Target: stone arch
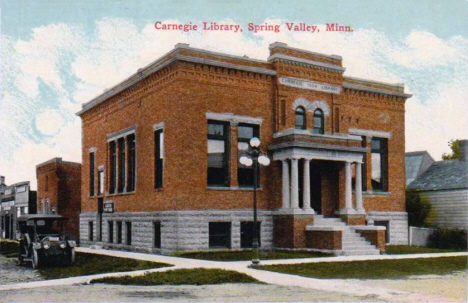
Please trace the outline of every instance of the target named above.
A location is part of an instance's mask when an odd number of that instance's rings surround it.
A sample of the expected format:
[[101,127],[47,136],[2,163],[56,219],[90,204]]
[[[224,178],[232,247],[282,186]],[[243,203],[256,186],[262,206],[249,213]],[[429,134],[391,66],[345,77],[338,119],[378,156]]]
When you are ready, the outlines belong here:
[[309,111],[313,113],[317,109],[321,109],[326,117],[330,115],[330,109],[328,105],[325,101],[321,101],[319,100],[311,103],[310,102],[308,107],[306,107],[307,111]]
[[295,100],[292,107],[293,107],[293,110],[295,110],[300,106],[305,107],[303,108],[307,111],[310,106],[311,106],[311,102],[304,98],[299,98]]

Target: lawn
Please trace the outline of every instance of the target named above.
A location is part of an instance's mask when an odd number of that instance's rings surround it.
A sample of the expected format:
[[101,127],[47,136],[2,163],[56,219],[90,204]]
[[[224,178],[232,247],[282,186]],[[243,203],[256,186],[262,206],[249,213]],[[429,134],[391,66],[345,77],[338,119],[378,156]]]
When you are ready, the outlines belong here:
[[[44,267],[39,268],[38,271],[45,279],[55,279],[104,273],[118,272],[133,271],[147,269],[151,269],[172,266],[168,264],[115,257],[94,254],[80,253],[76,253],[76,261],[74,265],[68,266],[62,266],[51,264],[44,265]],[[0,254],[10,258],[16,258],[18,255],[18,242],[12,241],[0,241]],[[30,261],[25,264],[30,264]]]
[[14,258],[18,257],[19,249],[19,243],[15,241],[0,241],[0,254],[1,254],[9,258]]
[[217,269],[212,269],[196,268],[194,269],[178,269],[162,272],[148,273],[144,275],[131,277],[130,276],[120,277],[112,277],[93,280],[90,283],[104,283],[109,284],[132,285],[150,286],[151,285],[203,285],[212,284],[235,283],[260,283],[259,281],[245,274],[232,271]]
[[343,262],[329,262],[286,265],[259,266],[258,269],[297,275],[308,277],[332,279],[393,279],[402,278],[414,275],[430,275],[434,274],[439,275],[449,274],[467,269],[467,257],[450,257],[430,258],[410,259],[388,260],[355,261]]
[[74,265],[68,266],[62,266],[44,267],[39,269],[39,273],[46,279],[55,279],[71,277],[104,273],[121,272],[158,268],[170,266],[169,264],[123,258],[100,255],[83,253],[76,253],[76,261]]
[[398,245],[388,245],[386,248],[386,253],[389,254],[413,254],[434,253],[444,253],[457,252],[461,252],[462,250],[447,249],[443,249],[424,247],[418,246]]
[[[218,261],[247,261],[252,259],[252,250],[242,250],[240,251],[213,251],[191,252],[173,254],[176,256],[186,258],[207,260]],[[306,258],[329,257],[334,255],[316,252],[302,251],[282,251],[260,250],[260,259],[263,260],[288,259],[302,258]]]

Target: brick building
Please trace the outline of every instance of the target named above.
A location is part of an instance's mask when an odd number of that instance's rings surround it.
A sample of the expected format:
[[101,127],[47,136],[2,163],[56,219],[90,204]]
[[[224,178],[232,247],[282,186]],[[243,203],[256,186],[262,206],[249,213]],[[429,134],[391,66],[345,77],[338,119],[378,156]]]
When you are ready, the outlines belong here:
[[79,216],[81,208],[81,164],[79,163],[64,161],[60,158],[54,158],[36,166],[38,206],[38,213],[47,214],[59,214],[67,218],[65,227],[67,232],[71,233],[76,240],[79,240]]
[[110,247],[159,253],[181,250],[203,250],[215,248],[249,248],[252,232],[252,170],[239,164],[238,158],[253,136],[260,138],[262,151],[269,154],[271,165],[260,170],[258,197],[261,248],[308,248],[347,254],[378,253],[374,245],[384,250],[386,229],[388,244],[407,243],[407,215],[405,211],[404,119],[405,101],[410,95],[404,93],[404,86],[346,77],[341,56],[320,54],[290,47],[283,43],[272,43],[267,61],[257,60],[192,48],[185,44],[179,44],[171,51],[122,82],[84,105],[78,114],[82,119],[83,136],[82,197],[82,212],[80,216],[80,232],[83,245],[97,244]]

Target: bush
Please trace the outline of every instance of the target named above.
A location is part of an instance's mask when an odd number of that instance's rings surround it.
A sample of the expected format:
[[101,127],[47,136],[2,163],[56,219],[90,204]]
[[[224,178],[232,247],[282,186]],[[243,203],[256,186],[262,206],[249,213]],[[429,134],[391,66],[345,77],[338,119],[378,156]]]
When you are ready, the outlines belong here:
[[426,200],[422,200],[417,192],[413,191],[406,191],[406,210],[408,214],[408,222],[409,226],[422,227],[426,227],[427,225],[426,220],[430,212],[431,212],[432,206],[430,202]]
[[454,229],[456,230],[444,229],[438,229],[432,233],[429,237],[429,241],[428,246],[434,248],[440,248],[462,250],[467,250],[467,234],[466,230]]

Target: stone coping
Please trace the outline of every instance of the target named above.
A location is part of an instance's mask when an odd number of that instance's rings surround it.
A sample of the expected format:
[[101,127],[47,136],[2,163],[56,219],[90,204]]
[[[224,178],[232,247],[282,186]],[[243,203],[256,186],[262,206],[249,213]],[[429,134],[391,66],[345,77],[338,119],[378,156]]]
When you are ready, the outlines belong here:
[[386,230],[386,227],[382,226],[372,226],[369,225],[365,226],[351,226],[350,225],[351,229],[360,230],[368,230],[373,231],[382,230]]
[[339,226],[306,226],[306,231],[342,231],[346,228],[345,227]]

